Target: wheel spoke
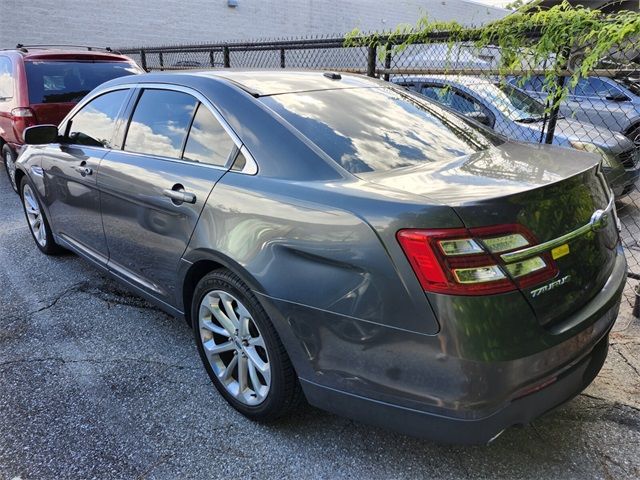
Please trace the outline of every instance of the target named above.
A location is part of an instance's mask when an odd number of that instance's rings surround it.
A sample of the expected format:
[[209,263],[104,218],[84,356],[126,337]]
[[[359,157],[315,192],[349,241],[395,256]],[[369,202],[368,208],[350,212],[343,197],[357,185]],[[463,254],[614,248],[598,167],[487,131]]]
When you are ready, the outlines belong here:
[[233,373],[233,372],[237,365],[238,361],[238,357],[234,356],[233,358],[223,371],[219,374],[219,378],[223,381],[225,381],[229,379]]
[[239,390],[239,394],[242,395],[248,386],[247,382],[248,366],[248,361],[246,357],[241,355],[238,361],[238,376]]
[[267,376],[270,375],[270,371],[269,364],[263,361],[259,355],[255,348],[246,348],[245,351],[249,360],[263,375],[267,380]]
[[266,346],[262,337],[258,337],[251,337],[248,341],[249,345],[254,347],[258,347],[258,346],[266,349]]
[[209,331],[226,337],[230,337],[231,333],[224,328],[213,323],[210,318],[206,318],[211,316],[212,312],[209,308],[203,305],[200,310],[200,316],[201,320],[200,324],[202,328]]
[[234,309],[233,304],[234,299],[229,295],[224,292],[220,292],[219,296],[224,307],[225,312],[228,318],[233,322],[235,327],[238,328],[239,326],[239,320],[237,315]]
[[262,398],[261,389],[262,385],[260,382],[255,365],[251,361],[248,364],[249,373],[249,377],[251,381],[253,391],[255,392],[258,397]]
[[214,302],[210,306],[210,310],[214,316],[222,326],[230,335],[234,333],[236,329],[236,326],[231,319],[229,319],[225,313],[220,309],[219,305]]
[[203,347],[208,355],[218,355],[225,352],[231,351],[235,349],[234,343],[229,341],[221,344],[216,344],[214,340],[212,339],[203,343]]

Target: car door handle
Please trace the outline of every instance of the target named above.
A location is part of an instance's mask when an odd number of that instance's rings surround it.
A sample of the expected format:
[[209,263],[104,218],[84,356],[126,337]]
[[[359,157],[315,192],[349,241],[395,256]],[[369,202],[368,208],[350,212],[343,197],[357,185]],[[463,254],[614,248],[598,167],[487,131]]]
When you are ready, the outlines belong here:
[[84,166],[75,166],[74,168],[76,172],[80,173],[83,176],[88,176],[93,174],[93,172],[92,168]]
[[192,193],[183,191],[182,190],[164,189],[162,193],[166,197],[170,198],[174,203],[179,204],[185,203],[192,204],[196,204],[196,195]]

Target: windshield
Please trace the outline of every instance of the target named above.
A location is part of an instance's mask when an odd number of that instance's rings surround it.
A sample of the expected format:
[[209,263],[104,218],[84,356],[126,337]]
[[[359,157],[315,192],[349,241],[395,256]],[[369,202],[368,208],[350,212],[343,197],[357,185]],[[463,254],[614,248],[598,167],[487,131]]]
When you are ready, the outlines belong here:
[[383,171],[465,156],[504,142],[489,130],[476,127],[432,102],[411,93],[389,88],[352,88],[294,93],[264,97],[260,99],[308,138],[336,162],[352,173]]
[[126,62],[37,61],[25,62],[30,104],[51,103],[77,102],[97,86],[109,80],[119,77],[140,73],[134,65]]
[[533,98],[510,85],[501,83],[493,85],[486,85],[486,88],[481,88],[476,91],[484,97],[506,116],[511,120],[521,122],[542,120],[545,112],[545,106]]

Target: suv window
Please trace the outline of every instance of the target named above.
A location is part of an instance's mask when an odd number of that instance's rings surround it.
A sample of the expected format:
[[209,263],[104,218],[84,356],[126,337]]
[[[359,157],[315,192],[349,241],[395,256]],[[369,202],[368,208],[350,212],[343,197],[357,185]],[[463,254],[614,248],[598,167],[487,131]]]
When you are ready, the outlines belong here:
[[7,100],[11,99],[14,94],[14,87],[12,69],[12,62],[8,57],[0,56],[0,101]]
[[231,152],[235,145],[233,141],[209,109],[201,103],[198,108],[192,124],[184,150],[183,159],[188,160],[221,166],[225,165]]
[[185,140],[198,102],[192,95],[177,91],[148,89],[143,91],[136,106],[127,132],[124,149],[128,151],[180,159]]
[[129,92],[126,88],[106,93],[94,99],[80,109],[71,120],[71,124],[69,132],[69,141],[73,144],[108,148],[112,148],[111,141],[113,136],[115,123],[119,112]]
[[30,104],[51,103],[78,102],[88,93],[100,84],[116,78],[141,72],[131,64],[126,62],[92,62],[70,61],[25,61],[25,66]]

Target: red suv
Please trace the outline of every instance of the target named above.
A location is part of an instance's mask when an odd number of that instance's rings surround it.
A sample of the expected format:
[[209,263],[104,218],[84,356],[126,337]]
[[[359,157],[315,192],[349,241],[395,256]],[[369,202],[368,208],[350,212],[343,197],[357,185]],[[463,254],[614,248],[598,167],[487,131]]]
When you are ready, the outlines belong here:
[[0,50],[0,148],[12,186],[17,191],[15,180],[15,161],[23,141],[23,132],[25,128],[37,124],[58,124],[79,100],[98,85],[114,78],[143,72],[131,59],[125,56],[113,53],[108,49],[103,50],[90,47],[66,47],[28,46],[18,45],[14,50]]

